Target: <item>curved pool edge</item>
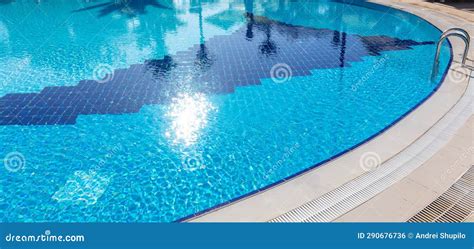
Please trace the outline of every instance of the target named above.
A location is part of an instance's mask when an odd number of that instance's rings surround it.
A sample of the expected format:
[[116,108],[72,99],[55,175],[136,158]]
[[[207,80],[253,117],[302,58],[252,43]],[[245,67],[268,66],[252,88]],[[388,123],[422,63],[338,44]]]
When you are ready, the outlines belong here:
[[[427,114],[434,116],[431,109],[424,112],[415,114],[419,109],[437,93],[439,89],[446,85],[446,77],[453,65],[453,48],[449,40],[450,56],[448,65],[436,87],[431,93],[416,105],[385,128],[370,137],[346,150],[319,163],[269,185],[209,208],[176,220],[175,222],[194,221],[209,221],[213,222],[226,221],[265,221],[287,212],[315,198],[324,194],[365,173],[358,164],[362,154],[366,152],[377,152],[380,156],[382,164],[402,151],[421,136],[437,122],[440,118],[427,123],[416,132],[401,131],[395,131],[391,129],[401,125],[408,118],[415,119]],[[398,10],[408,14],[416,16],[441,31],[439,25],[435,25],[429,18],[416,14],[407,10],[379,2],[375,3],[371,1],[372,4]],[[262,209],[261,205],[266,203],[274,210],[278,210],[273,214],[267,209]],[[411,138],[400,139],[400,134],[404,133]],[[255,214],[248,216],[236,215],[236,213],[242,214],[251,212]],[[215,215],[224,212],[228,215]],[[272,196],[276,192],[279,197]],[[386,145],[380,148],[381,143]],[[272,197],[268,196],[271,190]],[[444,115],[447,111],[439,114]],[[459,95],[457,100],[463,95]],[[399,141],[394,141],[395,137]],[[419,120],[413,123],[417,124]],[[395,134],[386,134],[390,132]]]

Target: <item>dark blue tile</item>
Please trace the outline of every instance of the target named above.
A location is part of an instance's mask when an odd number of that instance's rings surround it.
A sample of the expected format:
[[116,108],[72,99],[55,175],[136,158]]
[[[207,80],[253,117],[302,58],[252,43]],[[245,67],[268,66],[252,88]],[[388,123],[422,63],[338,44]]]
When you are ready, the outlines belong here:
[[221,35],[211,38],[204,44],[198,44],[185,51],[178,51],[175,56],[169,55],[159,60],[149,60],[142,64],[136,64],[127,69],[117,69],[110,81],[103,83],[92,80],[82,80],[75,86],[46,87],[39,93],[28,93],[8,94],[0,98],[0,125],[58,125],[75,124],[78,115],[136,113],[144,105],[169,103],[171,97],[177,94],[183,89],[192,89],[197,92],[216,94],[226,94],[233,93],[236,87],[260,84],[262,78],[271,78],[271,68],[278,63],[285,63],[291,68],[293,76],[302,76],[309,75],[312,69],[324,69],[350,66],[351,62],[360,61],[366,56],[379,56],[382,52],[392,50],[406,50],[418,45],[433,44],[433,42],[419,42],[383,36],[360,36],[332,30],[312,28],[287,24],[262,17],[249,16],[247,25],[229,35]]

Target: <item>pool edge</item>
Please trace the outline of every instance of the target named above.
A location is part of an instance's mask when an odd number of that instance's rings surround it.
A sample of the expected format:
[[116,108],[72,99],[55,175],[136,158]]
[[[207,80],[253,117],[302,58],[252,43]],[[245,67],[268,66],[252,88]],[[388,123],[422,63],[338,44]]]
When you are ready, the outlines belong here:
[[[341,152],[321,162],[271,184],[260,189],[248,193],[225,202],[187,216],[176,220],[174,222],[194,221],[209,214],[213,213],[226,208],[244,200],[257,196],[262,193],[268,191],[298,178],[316,169],[322,168],[322,166],[327,166],[336,160],[349,154],[353,151],[362,147],[388,131],[410,115],[432,97],[443,85],[446,81],[447,76],[452,67],[453,57],[454,52],[453,47],[450,41],[448,41],[450,52],[450,58],[446,69],[436,87],[433,91],[424,98],[417,104],[386,127],[375,134],[348,149]],[[387,4],[386,2],[382,3],[370,1],[371,4],[378,5],[406,13],[410,15],[414,15],[423,20],[442,32],[441,29],[426,18],[413,13],[405,9],[401,9]],[[394,153],[394,154],[381,161],[383,162],[387,161],[398,153]],[[226,220],[218,220],[221,221],[228,221]]]

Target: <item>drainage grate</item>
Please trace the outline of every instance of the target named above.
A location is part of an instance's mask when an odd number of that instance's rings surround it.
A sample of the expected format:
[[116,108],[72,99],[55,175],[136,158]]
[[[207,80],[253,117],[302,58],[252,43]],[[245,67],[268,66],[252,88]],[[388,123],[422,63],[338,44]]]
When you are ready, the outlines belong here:
[[369,173],[361,176],[330,192],[295,209],[289,212],[269,221],[270,222],[328,222],[333,220],[345,213],[360,205],[409,174],[414,166],[413,161],[401,167],[395,169],[387,165]]
[[455,183],[444,193],[438,198],[417,214],[408,220],[408,222],[463,222],[473,212],[474,206],[474,166],[470,166],[472,167]]

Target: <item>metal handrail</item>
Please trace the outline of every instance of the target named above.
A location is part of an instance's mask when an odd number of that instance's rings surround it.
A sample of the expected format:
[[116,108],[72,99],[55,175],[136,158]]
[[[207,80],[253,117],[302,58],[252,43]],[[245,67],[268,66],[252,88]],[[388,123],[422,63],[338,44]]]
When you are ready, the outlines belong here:
[[452,31],[456,31],[461,33],[465,35],[469,43],[470,43],[471,38],[470,37],[469,33],[465,30],[461,28],[451,28],[447,30],[443,33],[447,33]]
[[[437,44],[437,48],[433,66],[432,73],[432,80],[438,73],[439,61],[439,57],[441,49],[441,46],[445,39],[449,37],[450,36],[455,36],[460,38],[464,41],[465,45],[465,47],[462,59],[462,66],[465,66],[470,45],[470,36],[466,30],[458,28],[452,28],[445,31],[444,31]],[[457,33],[452,33],[452,31],[459,32]]]

